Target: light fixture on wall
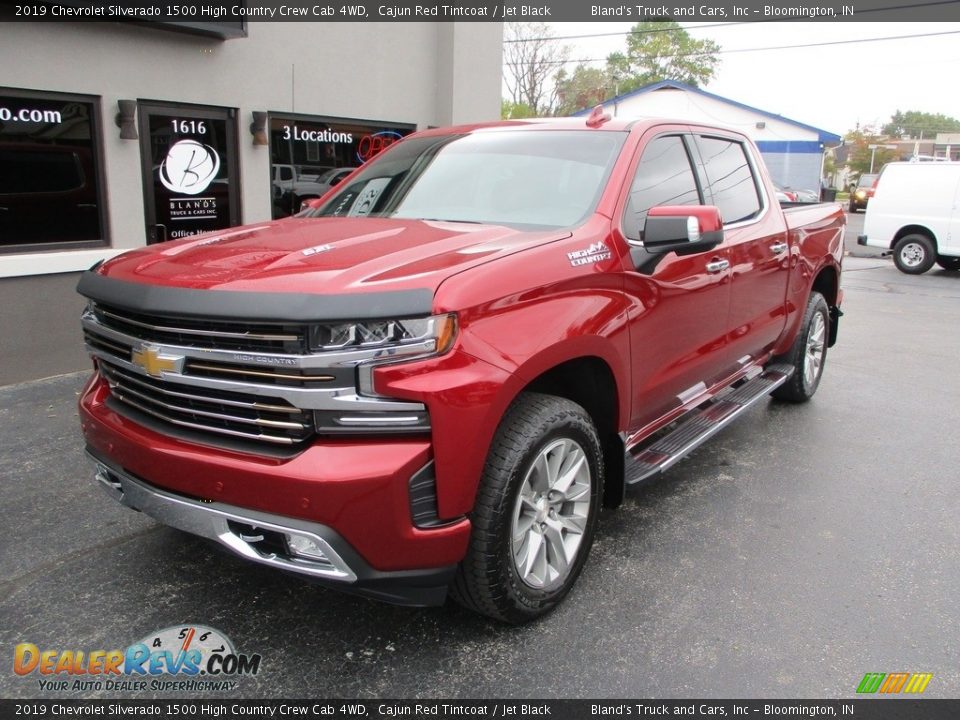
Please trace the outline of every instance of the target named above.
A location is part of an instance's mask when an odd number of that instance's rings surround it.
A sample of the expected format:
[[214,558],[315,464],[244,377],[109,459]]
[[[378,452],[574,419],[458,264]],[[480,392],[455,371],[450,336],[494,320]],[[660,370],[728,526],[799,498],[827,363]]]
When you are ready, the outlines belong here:
[[260,111],[252,111],[252,121],[249,127],[250,132],[253,137],[253,145],[258,146],[267,146],[269,143],[266,130],[267,113]]
[[118,100],[118,112],[115,118],[115,123],[120,129],[120,138],[135,140],[139,137],[136,125],[136,111],[137,105],[136,101],[130,100]]

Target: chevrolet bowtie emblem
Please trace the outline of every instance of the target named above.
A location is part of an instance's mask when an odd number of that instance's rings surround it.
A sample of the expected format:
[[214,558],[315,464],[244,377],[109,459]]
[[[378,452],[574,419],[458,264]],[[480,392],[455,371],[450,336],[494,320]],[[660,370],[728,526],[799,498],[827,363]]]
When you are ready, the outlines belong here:
[[180,372],[185,358],[179,355],[164,354],[159,347],[151,345],[145,345],[133,350],[131,357],[132,363],[140,367],[151,377],[160,378],[164,372]]

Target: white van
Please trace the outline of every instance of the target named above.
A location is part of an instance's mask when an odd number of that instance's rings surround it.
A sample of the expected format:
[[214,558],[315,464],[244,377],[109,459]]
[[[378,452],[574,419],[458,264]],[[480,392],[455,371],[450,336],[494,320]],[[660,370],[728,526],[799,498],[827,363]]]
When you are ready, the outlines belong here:
[[897,162],[886,165],[881,172],[874,195],[867,208],[863,235],[858,236],[858,244],[892,250],[894,262],[900,271],[910,274],[923,274],[935,264],[947,270],[960,270],[960,162]]

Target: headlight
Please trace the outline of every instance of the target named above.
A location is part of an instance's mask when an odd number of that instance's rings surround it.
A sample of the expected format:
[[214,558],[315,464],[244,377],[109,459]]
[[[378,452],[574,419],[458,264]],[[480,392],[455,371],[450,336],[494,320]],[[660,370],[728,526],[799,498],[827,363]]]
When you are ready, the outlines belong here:
[[344,396],[342,409],[313,411],[315,426],[319,434],[345,434],[430,432],[430,420],[427,409],[422,403],[401,401],[378,394],[373,387],[373,370],[386,364],[416,360],[440,355],[450,350],[455,342],[458,328],[455,313],[421,318],[319,324],[309,327],[309,347],[312,352],[329,353],[332,363],[340,367],[351,366],[356,369],[356,394],[353,402],[349,396]]
[[357,382],[359,394],[379,398],[373,387],[373,369],[380,365],[429,357],[446,353],[453,345],[457,332],[457,321],[454,313],[423,318],[409,319],[395,319],[375,321],[315,325],[310,328],[310,347],[312,351],[350,353],[356,351]]
[[417,346],[430,345],[430,354],[444,352],[451,346],[456,333],[456,315],[451,314],[424,318],[315,325],[310,328],[309,342],[311,351],[321,351],[374,349],[380,347],[390,350]]
[[866,192],[863,190],[857,190],[856,193],[856,197],[862,199],[866,197]]

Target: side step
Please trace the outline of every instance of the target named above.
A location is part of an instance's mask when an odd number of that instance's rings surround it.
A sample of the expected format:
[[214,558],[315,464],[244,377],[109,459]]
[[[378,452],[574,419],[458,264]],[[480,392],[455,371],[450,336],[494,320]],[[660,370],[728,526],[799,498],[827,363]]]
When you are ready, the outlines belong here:
[[735,419],[740,414],[784,383],[793,375],[794,367],[788,364],[770,365],[760,374],[692,413],[675,428],[648,447],[627,452],[625,462],[625,480],[627,484],[634,484],[650,479],[673,466]]

